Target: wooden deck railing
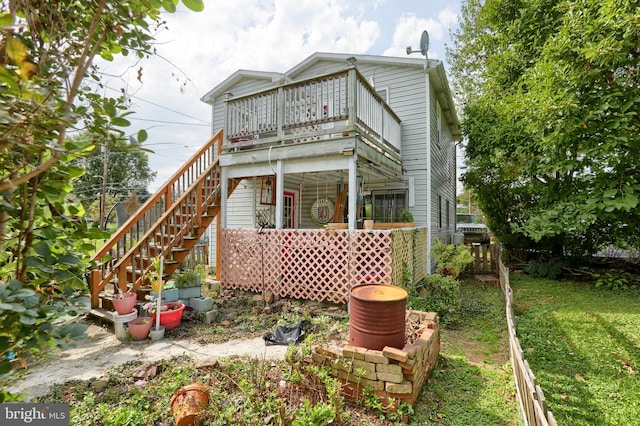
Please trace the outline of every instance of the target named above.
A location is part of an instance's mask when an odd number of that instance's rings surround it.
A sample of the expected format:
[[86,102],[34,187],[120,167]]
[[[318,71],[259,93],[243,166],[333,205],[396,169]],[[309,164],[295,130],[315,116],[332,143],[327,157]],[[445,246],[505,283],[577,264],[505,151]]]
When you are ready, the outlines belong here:
[[298,143],[338,138],[358,132],[366,142],[376,147],[394,160],[400,160],[401,135],[400,119],[356,68],[345,70],[287,84],[271,89],[230,99],[226,103],[225,141],[223,151],[263,148],[276,144]]
[[220,195],[220,173],[218,162],[224,132],[219,131],[199,150],[148,200],[112,236],[91,259],[98,264],[90,273],[91,304],[95,308],[99,306],[99,294],[109,282],[115,282],[122,291],[135,290],[143,283],[143,278],[152,271],[152,259],[163,254],[165,261],[165,275],[170,275],[179,265],[196,243],[217,212]]
[[557,424],[551,411],[547,409],[545,396],[540,386],[536,384],[535,376],[524,357],[524,353],[518,339],[515,324],[515,318],[513,308],[513,292],[510,286],[509,279],[509,271],[502,261],[499,252],[497,258],[500,284],[504,297],[507,321],[509,340],[510,357],[515,379],[518,396],[522,413],[526,426],[530,425],[535,426],[556,426]]

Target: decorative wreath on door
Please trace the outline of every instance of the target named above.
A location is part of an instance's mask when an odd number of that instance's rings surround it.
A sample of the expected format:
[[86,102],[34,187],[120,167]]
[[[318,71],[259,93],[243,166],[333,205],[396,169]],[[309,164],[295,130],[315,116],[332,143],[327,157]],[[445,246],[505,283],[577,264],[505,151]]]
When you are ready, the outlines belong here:
[[326,197],[316,199],[312,204],[310,213],[313,221],[317,224],[324,225],[332,221],[334,214],[335,210],[335,206],[334,201]]

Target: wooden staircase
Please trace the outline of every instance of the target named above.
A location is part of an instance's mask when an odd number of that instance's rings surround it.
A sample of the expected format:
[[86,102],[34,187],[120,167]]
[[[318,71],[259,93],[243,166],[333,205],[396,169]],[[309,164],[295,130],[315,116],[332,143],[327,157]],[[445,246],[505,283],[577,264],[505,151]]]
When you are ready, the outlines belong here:
[[[161,255],[165,258],[163,275],[166,279],[175,272],[220,211],[221,184],[221,173],[218,161],[223,139],[223,134],[221,129],[197,152],[148,200],[113,235],[92,258],[93,267],[89,274],[89,283],[92,310],[100,316],[101,294],[109,284],[114,284],[122,291],[132,291],[137,292],[149,284],[146,277],[153,272],[152,260]],[[228,196],[232,193],[239,181],[230,180],[228,186]]]

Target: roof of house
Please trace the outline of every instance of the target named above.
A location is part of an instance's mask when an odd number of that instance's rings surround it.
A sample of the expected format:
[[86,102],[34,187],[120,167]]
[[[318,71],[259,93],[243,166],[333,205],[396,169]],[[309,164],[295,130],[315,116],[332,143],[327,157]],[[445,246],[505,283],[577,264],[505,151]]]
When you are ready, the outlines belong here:
[[460,137],[460,125],[446,74],[442,62],[438,60],[414,57],[396,57],[375,55],[316,52],[284,73],[243,70],[238,70],[203,96],[201,100],[206,103],[212,104],[214,99],[227,91],[244,78],[264,79],[275,83],[279,81],[295,81],[298,76],[318,62],[344,62],[353,56],[358,63],[386,64],[396,66],[401,65],[426,69],[430,77],[430,82],[438,100],[452,136],[457,141]]
[[248,70],[239,69],[224,80],[201,97],[201,101],[210,104],[212,104],[215,98],[224,93],[240,81],[248,77],[251,78],[261,80],[265,80],[273,82],[277,81],[283,78],[283,73]]

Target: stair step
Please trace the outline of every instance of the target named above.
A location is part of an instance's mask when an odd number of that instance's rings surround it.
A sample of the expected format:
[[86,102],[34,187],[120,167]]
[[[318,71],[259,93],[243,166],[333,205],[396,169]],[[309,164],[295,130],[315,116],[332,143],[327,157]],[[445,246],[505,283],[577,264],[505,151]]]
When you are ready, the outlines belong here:
[[88,313],[90,316],[106,321],[113,323],[113,317],[110,311],[107,310],[102,308],[92,308]]

